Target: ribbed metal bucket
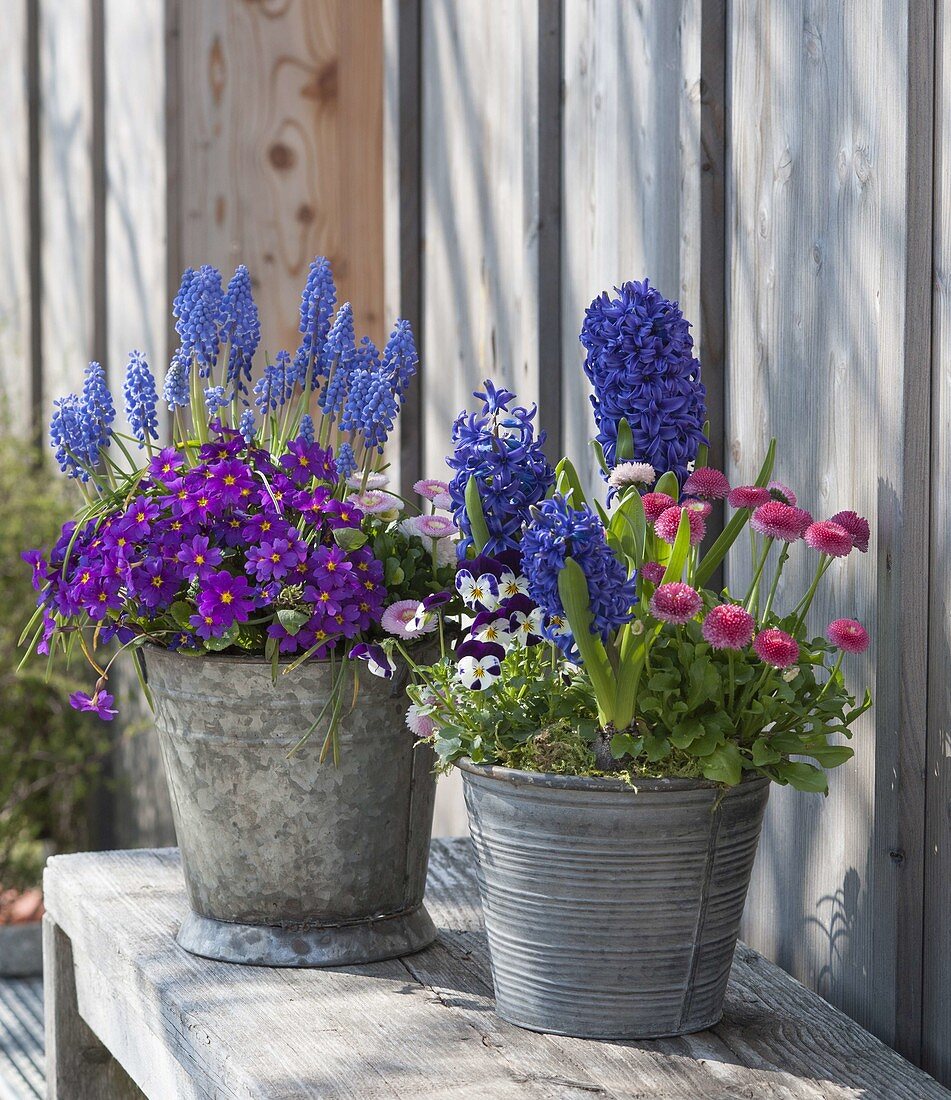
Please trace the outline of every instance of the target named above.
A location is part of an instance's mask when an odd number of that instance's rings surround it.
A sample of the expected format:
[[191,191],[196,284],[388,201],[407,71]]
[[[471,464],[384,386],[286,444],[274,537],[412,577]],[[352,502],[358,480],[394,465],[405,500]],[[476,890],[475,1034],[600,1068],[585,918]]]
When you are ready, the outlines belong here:
[[177,941],[190,952],[225,961],[274,966],[327,966],[389,958],[421,949],[433,941],[435,929],[422,903],[427,868],[435,791],[432,750],[414,747],[415,739],[404,723],[407,704],[403,684],[362,675],[355,707],[348,688],[340,730],[340,763],[318,763],[323,733],[317,733],[289,760],[286,754],[318,716],[331,692],[333,670],[327,662],[310,662],[273,683],[269,664],[263,660],[215,656],[193,657],[148,647],[146,665],[167,774],[191,911],[181,926]]
[[533,1030],[581,1037],[626,1040],[676,1035],[708,1028],[719,1019],[769,790],[769,780],[757,778],[727,790],[709,783],[675,779],[644,781],[634,790],[619,780],[553,776],[461,762],[472,839],[475,847],[498,1012],[505,1020]]

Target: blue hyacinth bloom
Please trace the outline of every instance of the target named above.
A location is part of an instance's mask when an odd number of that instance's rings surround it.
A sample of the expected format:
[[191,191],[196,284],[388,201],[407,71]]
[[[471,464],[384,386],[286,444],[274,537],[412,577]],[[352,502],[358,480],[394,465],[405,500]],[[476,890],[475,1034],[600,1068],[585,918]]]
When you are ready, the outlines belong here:
[[98,424],[92,417],[86,400],[73,393],[54,402],[54,410],[50,425],[50,439],[60,469],[68,476],[86,483],[89,479],[88,467],[95,466],[99,459],[99,446],[100,432]]
[[165,377],[163,387],[163,397],[170,411],[174,411],[178,407],[186,408],[189,404],[189,372],[187,366],[176,352],[172,359]]
[[302,417],[298,434],[299,437],[304,439],[308,443],[313,444],[315,440],[315,427],[313,419],[310,415],[305,413]]
[[155,380],[144,356],[135,349],[131,354],[127,365],[124,392],[126,417],[133,435],[139,442],[141,446],[145,444],[147,438],[158,439],[158,420],[156,410],[158,399]]
[[301,297],[299,330],[303,336],[294,360],[298,378],[302,385],[309,384],[312,389],[316,387],[318,377],[325,373],[321,355],[328,336],[336,299],[336,291],[330,263],[326,257],[320,256],[311,262],[307,280]]
[[239,423],[239,432],[247,444],[251,444],[255,435],[255,417],[252,409],[246,408],[242,413]]
[[204,390],[204,399],[209,418],[213,418],[218,414],[221,409],[229,404],[229,400],[225,395],[225,390],[223,386],[219,386],[209,387]]
[[258,311],[252,295],[250,275],[246,266],[239,265],[228,285],[223,302],[224,325],[223,336],[229,343],[227,371],[227,382],[234,385],[240,393],[245,393],[252,374],[252,361],[260,341],[261,331]]
[[682,485],[687,476],[701,444],[706,442],[703,432],[705,417],[705,389],[700,380],[700,362],[695,358],[690,326],[676,303],[666,299],[647,282],[627,282],[615,290],[615,299],[603,292],[587,309],[580,339],[586,351],[584,368],[595,392],[591,398],[600,441],[609,469],[615,465],[619,421],[624,417],[630,426],[634,444],[633,461],[649,463],[660,473],[673,471]]
[[418,356],[410,322],[404,319],[398,319],[384,350],[383,357],[384,367],[394,379],[397,395],[401,397],[406,391],[411,379],[415,375],[418,362]]
[[452,426],[452,440],[456,448],[446,462],[455,472],[450,484],[454,518],[464,537],[458,544],[459,557],[464,557],[468,548],[473,545],[471,528],[465,504],[465,494],[470,478],[475,477],[489,533],[485,553],[495,555],[518,546],[522,528],[528,520],[530,508],[544,498],[554,481],[554,472],[543,452],[545,432],[535,436],[533,423],[537,408],[509,407],[517,398],[510,391],[496,388],[491,381],[485,381],[485,391],[473,394],[484,403],[480,414],[461,413]]
[[374,378],[380,374],[382,367],[378,350],[368,337],[363,337],[355,353],[355,357],[349,373],[349,387],[339,424],[340,429],[344,431],[362,431],[365,427],[365,412]]
[[351,371],[356,359],[356,352],[352,308],[349,302],[343,304],[335,317],[322,352],[322,362],[326,364],[327,382],[318,399],[318,404],[324,414],[332,418],[336,416],[344,406]]
[[189,268],[183,275],[181,285],[173,304],[173,314],[177,319],[175,327],[182,343],[177,354],[185,364],[197,363],[200,377],[207,377],[217,362],[220,349],[220,334],[226,320],[220,271],[207,263],[195,271]]
[[111,393],[108,386],[104,369],[96,362],[91,362],[85,370],[83,393],[87,410],[90,430],[96,432],[97,459],[99,450],[108,446],[112,433],[112,427],[116,413]]
[[[536,507],[521,540],[522,569],[528,581],[529,595],[548,616],[565,620],[565,613],[558,587],[558,578],[567,558],[572,557],[584,572],[588,586],[590,608],[592,615],[591,632],[607,642],[609,633],[631,620],[636,599],[636,577],[628,577],[627,570],[608,545],[601,520],[586,506],[578,510],[570,507],[561,494],[556,494]],[[569,656],[576,656],[573,636],[551,630],[548,637]]]
[[345,480],[353,475],[357,468],[356,458],[350,442],[344,441],[339,446],[336,457],[336,465],[339,477],[343,480]]

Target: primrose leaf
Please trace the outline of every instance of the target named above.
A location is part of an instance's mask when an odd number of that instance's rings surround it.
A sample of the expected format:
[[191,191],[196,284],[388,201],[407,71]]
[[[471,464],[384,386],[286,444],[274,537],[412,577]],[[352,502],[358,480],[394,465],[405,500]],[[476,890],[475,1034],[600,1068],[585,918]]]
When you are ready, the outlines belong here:
[[703,774],[709,780],[734,786],[740,782],[742,774],[742,759],[738,746],[731,742],[721,746],[704,759],[702,768]]

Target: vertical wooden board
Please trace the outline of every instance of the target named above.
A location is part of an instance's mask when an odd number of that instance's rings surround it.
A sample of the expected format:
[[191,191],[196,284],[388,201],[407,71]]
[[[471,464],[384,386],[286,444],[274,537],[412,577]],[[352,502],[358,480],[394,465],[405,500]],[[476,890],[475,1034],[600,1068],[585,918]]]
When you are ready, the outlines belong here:
[[951,14],[946,3],[937,4],[936,40],[934,266],[933,346],[932,495],[928,725],[925,870],[923,1028],[922,1065],[946,1084],[951,1084],[951,924],[948,913],[948,884],[951,879],[951,709],[951,510],[947,491],[951,481]]
[[299,299],[311,258],[322,253],[331,257],[338,285],[338,301],[352,301],[358,333],[367,332],[378,342],[382,337],[382,26],[380,5],[372,0],[289,1],[284,3],[190,3],[178,5],[176,87],[169,90],[176,104],[177,222],[171,252],[184,266],[210,262],[220,267],[226,280],[237,263],[249,266],[262,319],[262,347],[273,357],[279,348],[296,349]]
[[110,382],[116,398],[122,430],[127,430],[120,397],[130,350],[137,349],[145,355],[160,385],[168,361],[167,320],[171,305],[166,299],[165,49],[163,0],[143,0],[132,6],[120,0],[105,0],[105,164],[107,324],[106,348]]
[[681,298],[697,333],[699,294],[699,250],[687,247],[694,222],[699,222],[699,208],[690,188],[682,188],[699,156],[699,61],[700,5],[697,0],[622,4],[612,0],[577,0],[564,6],[564,79],[562,253],[562,287],[565,450],[586,473],[592,488],[601,484],[587,441],[596,433],[588,396],[591,390],[582,370],[583,352],[578,340],[585,309],[596,295],[627,280],[648,278],[668,297]]
[[27,0],[9,0],[4,9],[5,62],[0,69],[0,98],[4,111],[4,122],[0,130],[0,430],[12,429],[19,434],[29,430],[31,407],[30,277],[29,206],[30,169],[29,164],[29,138]]
[[43,358],[42,399],[41,410],[44,421],[48,420],[52,399],[82,386],[82,371],[93,354],[94,289],[93,193],[92,138],[91,19],[89,0],[40,0],[40,118],[42,241],[40,256],[42,268],[42,294],[41,315]]
[[461,409],[475,406],[471,394],[487,377],[514,390],[525,404],[538,398],[537,141],[537,6],[520,0],[499,0],[491,5],[454,3],[450,0],[433,0],[424,4],[422,36],[423,129],[424,345],[425,371],[424,476],[444,477],[452,420]]
[[[928,324],[909,324],[929,275],[920,256],[908,251],[910,221],[925,215],[914,207],[916,174],[928,186],[930,132],[915,132],[910,122],[928,96],[910,77],[915,59],[927,56],[927,34],[905,7],[880,0],[854,8],[797,1],[775,6],[744,0],[730,5],[731,72],[728,269],[728,433],[732,479],[750,481],[772,434],[780,439],[776,474],[818,518],[849,507],[869,517],[874,536],[867,556],[855,553],[829,573],[810,620],[818,633],[832,617],[853,616],[866,623],[874,642],[866,656],[847,660],[847,677],[857,690],[871,684],[878,705],[855,729],[856,758],[831,776],[829,799],[775,789],[747,908],[746,938],[883,1038],[914,1056],[915,1000],[920,993],[921,772],[924,680],[915,670],[925,649],[922,542],[927,523],[927,473],[921,462],[920,397],[916,375],[927,352]],[[778,608],[791,607],[811,575],[813,556],[801,545],[794,554],[780,591]],[[728,581],[742,594],[748,572],[743,551],[733,556]]]

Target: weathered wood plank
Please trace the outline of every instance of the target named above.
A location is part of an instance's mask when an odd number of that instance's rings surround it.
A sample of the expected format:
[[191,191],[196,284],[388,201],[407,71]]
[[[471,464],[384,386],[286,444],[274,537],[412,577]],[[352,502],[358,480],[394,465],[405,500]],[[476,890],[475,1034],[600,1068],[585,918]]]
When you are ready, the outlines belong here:
[[30,194],[29,137],[30,117],[28,101],[29,57],[27,0],[12,0],[5,7],[5,62],[0,71],[0,101],[4,106],[4,123],[0,130],[0,417],[9,417],[9,424],[0,421],[0,429],[23,433],[29,430],[32,407],[31,312],[30,289]]
[[941,1080],[951,1081],[951,922],[948,911],[947,890],[951,875],[951,828],[946,810],[951,802],[951,675],[951,504],[947,495],[951,479],[951,13],[946,3],[937,4],[935,98],[934,293],[932,371],[931,568],[929,608],[927,792],[926,801],[922,1065]]
[[45,1047],[47,1100],[134,1100],[141,1095],[120,1066],[91,1030],[78,1011],[72,950],[70,941],[47,913],[44,917],[44,994],[46,1025]]
[[73,942],[80,1011],[150,1096],[283,1097],[307,1096],[583,1097],[802,1098],[888,1097],[897,1100],[937,1100],[951,1095],[853,1023],[747,948],[738,952],[724,1020],[714,1031],[678,1039],[636,1044],[597,1043],[532,1033],[510,1026],[492,1014],[491,982],[471,851],[465,840],[435,843],[427,901],[442,933],[436,947],[401,961],[324,971],[283,971],[222,965],[185,955],[170,939],[186,903],[176,852],[111,853],[55,858],[47,870],[46,899]]
[[169,90],[177,105],[172,156],[178,171],[173,183],[180,212],[169,229],[177,235],[170,249],[183,265],[211,262],[225,270],[243,262],[250,268],[262,317],[262,347],[270,353],[297,346],[297,304],[311,258],[325,252],[333,262],[341,301],[352,301],[358,331],[382,338],[382,33],[380,5],[369,0],[351,3],[335,0],[318,4],[292,0],[283,4],[176,4],[170,46],[178,51],[168,70],[178,83]]
[[[732,474],[748,480],[773,433],[781,441],[776,475],[802,494],[801,503],[821,518],[850,507],[869,517],[875,536],[867,557],[857,554],[832,571],[811,620],[818,632],[833,616],[855,616],[867,624],[874,642],[870,652],[846,665],[851,683],[872,685],[878,705],[855,729],[856,759],[831,776],[831,798],[775,790],[747,910],[746,935],[750,942],[880,1035],[915,1056],[920,1006],[923,779],[927,570],[927,374],[929,327],[924,302],[930,273],[920,234],[927,227],[930,143],[927,59],[930,44],[927,5],[864,4],[861,8],[800,2],[766,5],[744,1],[729,5],[731,54],[728,272],[728,422]],[[795,555],[779,592],[780,610],[807,584],[814,562],[802,551]],[[745,589],[739,553],[728,575],[733,589]]]
[[424,471],[430,476],[444,476],[450,424],[460,410],[472,404],[471,392],[490,377],[514,390],[526,404],[539,395],[538,196],[538,10],[535,4],[504,0],[488,5],[435,0],[423,5],[423,228],[425,260],[423,360],[426,365],[424,440]]
[[699,222],[701,100],[700,81],[700,3],[688,0],[659,4],[620,4],[610,0],[580,0],[564,7],[564,77],[562,263],[564,445],[597,493],[600,482],[588,444],[594,429],[578,336],[585,309],[596,294],[629,279],[649,278],[665,295],[683,299],[684,309],[696,327],[700,323],[699,242],[693,239],[693,222]]
[[47,421],[53,399],[82,385],[82,371],[94,353],[94,242],[92,141],[91,8],[87,0],[40,0],[40,163],[42,222],[42,299],[41,308],[43,357],[42,416]]

